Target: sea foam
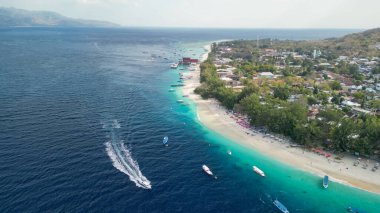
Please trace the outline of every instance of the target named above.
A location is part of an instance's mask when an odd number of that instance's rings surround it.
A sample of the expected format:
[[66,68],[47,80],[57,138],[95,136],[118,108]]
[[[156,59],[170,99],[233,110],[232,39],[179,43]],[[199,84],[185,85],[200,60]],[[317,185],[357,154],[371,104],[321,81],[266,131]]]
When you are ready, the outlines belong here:
[[123,142],[115,143],[110,141],[105,143],[106,149],[106,151],[112,162],[115,168],[129,176],[129,179],[136,184],[136,186],[146,189],[152,189],[151,184],[149,180],[143,175],[138,165],[137,161],[135,161],[132,157],[131,153],[125,146]]

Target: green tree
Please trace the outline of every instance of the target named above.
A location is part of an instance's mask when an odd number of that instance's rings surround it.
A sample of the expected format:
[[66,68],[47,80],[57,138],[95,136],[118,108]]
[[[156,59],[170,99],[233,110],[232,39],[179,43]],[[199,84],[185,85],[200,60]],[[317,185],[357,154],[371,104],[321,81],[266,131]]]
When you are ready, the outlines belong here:
[[339,82],[335,81],[333,81],[329,83],[330,88],[333,90],[341,90],[342,88]]
[[355,124],[353,120],[346,118],[340,121],[331,131],[332,144],[330,145],[336,149],[342,150],[345,151],[349,148],[349,144],[354,140],[357,134],[357,129]]
[[359,92],[354,93],[353,96],[361,105],[365,105],[364,104],[366,100],[366,95],[362,92],[359,91]]
[[340,95],[333,95],[332,100],[331,98],[331,102],[337,105],[340,105],[342,103],[343,99]]
[[369,103],[369,105],[371,109],[375,109],[380,110],[380,100],[371,100]]
[[220,87],[217,88],[216,97],[222,104],[224,106],[228,109],[233,109],[234,106],[237,101],[237,95],[233,90],[232,88]]
[[251,94],[258,93],[259,91],[259,87],[255,84],[251,82],[248,82],[245,87],[242,91],[238,96],[238,97],[237,101],[239,102],[246,97],[250,96]]
[[289,89],[286,87],[276,87],[274,90],[274,97],[277,98],[281,99],[282,100],[287,100],[289,98],[290,94]]
[[315,95],[319,93],[319,91],[318,87],[314,86],[313,90],[313,94],[315,94]]
[[329,78],[327,74],[323,74],[323,78],[326,80],[330,79]]
[[338,123],[340,119],[344,116],[344,113],[342,111],[333,109],[327,109],[325,110],[321,110],[318,115],[320,117],[324,118],[327,122],[334,121],[336,123]]
[[307,97],[308,106],[309,105],[314,105],[318,103],[318,101],[315,97],[311,96]]
[[315,121],[305,124],[299,124],[301,123],[296,124],[295,128],[294,129],[294,138],[297,143],[304,145],[310,145],[317,142],[321,140],[321,136],[322,134],[321,129],[317,124]]
[[323,92],[322,92],[317,95],[318,99],[322,102],[322,105],[326,105],[328,104],[328,100],[329,96],[327,93]]

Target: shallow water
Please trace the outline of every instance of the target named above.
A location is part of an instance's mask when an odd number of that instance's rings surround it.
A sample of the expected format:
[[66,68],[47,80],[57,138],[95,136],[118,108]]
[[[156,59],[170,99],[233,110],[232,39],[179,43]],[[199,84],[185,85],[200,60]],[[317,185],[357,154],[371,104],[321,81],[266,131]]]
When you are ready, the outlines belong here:
[[[0,210],[13,212],[68,211],[72,212],[85,211],[170,212],[278,212],[271,202],[277,197],[292,212],[344,212],[346,207],[350,205],[376,213],[380,202],[380,196],[334,183],[326,190],[322,190],[320,178],[279,163],[226,139],[202,126],[196,119],[195,105],[188,100],[190,106],[184,106],[176,102],[182,92],[169,92],[170,86],[178,81],[178,72],[167,68],[184,52],[198,57],[204,52],[203,46],[213,40],[236,38],[254,38],[258,35],[281,38],[322,38],[318,35],[342,35],[343,31],[291,31],[256,30],[249,31],[118,29],[110,30],[96,29],[2,28],[0,32],[0,163]],[[252,164],[258,164],[268,176],[264,179],[252,172]],[[201,169],[202,164],[207,164],[219,179],[210,178]],[[169,135],[169,147],[162,146],[162,138]],[[152,189],[146,189],[141,181],[149,181]],[[233,156],[227,155],[227,150],[232,150]]]

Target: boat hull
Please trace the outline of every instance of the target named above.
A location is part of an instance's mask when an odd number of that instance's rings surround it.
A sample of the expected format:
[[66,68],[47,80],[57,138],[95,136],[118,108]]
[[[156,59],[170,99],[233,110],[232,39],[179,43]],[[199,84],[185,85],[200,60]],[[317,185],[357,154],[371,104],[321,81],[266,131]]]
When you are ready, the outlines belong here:
[[280,202],[276,199],[273,203],[281,212],[285,213],[289,213],[289,212],[285,206]]
[[324,176],[323,181],[323,186],[326,190],[328,188],[329,180],[328,176]]
[[257,173],[259,175],[263,177],[265,177],[265,174],[262,170],[255,166],[253,166],[253,171]]
[[210,175],[211,177],[213,174],[209,168],[205,165],[203,165],[202,168],[206,174]]

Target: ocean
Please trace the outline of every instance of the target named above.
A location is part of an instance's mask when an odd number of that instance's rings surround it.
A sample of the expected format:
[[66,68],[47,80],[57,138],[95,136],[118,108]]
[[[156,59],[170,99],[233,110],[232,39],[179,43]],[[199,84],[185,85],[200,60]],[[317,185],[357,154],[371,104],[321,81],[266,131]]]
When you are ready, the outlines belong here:
[[[187,105],[177,103],[178,98],[182,100],[180,88],[169,93],[170,85],[178,83],[178,72],[170,69],[170,64],[182,55],[199,58],[204,52],[203,46],[217,40],[266,38],[289,39],[316,39],[341,36],[358,30],[283,30],[163,29],[141,28],[101,29],[55,28],[0,28],[0,212],[274,212],[279,212],[272,203],[277,197],[292,212],[345,212],[348,205],[371,212],[380,212],[380,196],[333,182],[326,191],[321,188],[321,178],[288,166],[252,150],[248,150],[208,129],[197,121],[196,106],[190,100],[184,99]],[[264,180],[251,170],[255,162],[268,174]],[[214,179],[202,171],[201,165],[206,163],[218,178]],[[169,146],[162,146],[163,136],[169,136]],[[227,155],[227,150],[232,150],[233,156]]]

